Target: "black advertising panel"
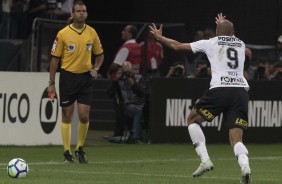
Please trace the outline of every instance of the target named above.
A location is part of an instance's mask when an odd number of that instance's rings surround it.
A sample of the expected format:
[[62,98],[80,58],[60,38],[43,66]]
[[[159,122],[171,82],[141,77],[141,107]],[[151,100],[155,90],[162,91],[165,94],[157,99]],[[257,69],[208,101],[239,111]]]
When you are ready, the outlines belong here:
[[[189,136],[186,122],[186,118],[190,112],[196,100],[202,95],[205,90],[208,90],[210,80],[206,79],[169,78],[154,78],[151,82],[150,124],[150,138],[153,143],[180,143],[191,142]],[[245,131],[244,138],[244,142],[261,143],[267,143],[282,142],[282,81],[249,81],[250,88],[249,93],[250,97],[249,106],[249,128]],[[223,122],[222,113],[210,123],[204,122],[202,126],[207,142],[212,143],[228,143],[228,130]]]

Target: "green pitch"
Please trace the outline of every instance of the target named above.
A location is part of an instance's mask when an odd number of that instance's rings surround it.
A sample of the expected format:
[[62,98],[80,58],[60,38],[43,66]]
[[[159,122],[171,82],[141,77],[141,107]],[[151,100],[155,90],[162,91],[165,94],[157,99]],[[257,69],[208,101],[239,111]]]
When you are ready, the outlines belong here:
[[[209,172],[198,178],[192,178],[191,175],[200,163],[197,156],[190,144],[156,144],[136,145],[116,144],[100,141],[102,142],[88,142],[85,148],[90,164],[66,164],[63,162],[62,147],[58,146],[49,146],[27,147],[5,146],[0,146],[0,184],[12,184],[16,183],[27,184],[118,184],[188,184],[239,184],[240,180],[240,173],[238,164],[229,145],[208,145],[209,152],[212,160],[215,166],[215,170]],[[254,184],[282,184],[282,176],[281,172],[282,166],[282,144],[276,144],[268,145],[262,144],[247,145],[250,153],[250,162],[252,170],[252,178]],[[8,161],[16,157],[20,157],[26,160],[29,164],[30,171],[26,178],[22,179],[12,179],[7,175],[6,168]]]

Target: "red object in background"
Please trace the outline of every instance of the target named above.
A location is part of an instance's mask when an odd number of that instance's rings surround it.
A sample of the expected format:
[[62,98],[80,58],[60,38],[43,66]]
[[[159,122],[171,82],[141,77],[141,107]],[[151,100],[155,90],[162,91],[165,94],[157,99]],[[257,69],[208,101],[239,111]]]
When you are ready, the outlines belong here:
[[53,103],[55,98],[55,93],[53,91],[50,95],[50,99],[51,99]]

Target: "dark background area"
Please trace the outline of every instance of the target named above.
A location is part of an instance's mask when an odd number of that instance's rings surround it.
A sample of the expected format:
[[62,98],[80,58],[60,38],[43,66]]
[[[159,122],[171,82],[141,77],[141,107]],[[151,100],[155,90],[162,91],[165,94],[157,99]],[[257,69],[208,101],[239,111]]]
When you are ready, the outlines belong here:
[[[102,67],[101,71],[104,77],[108,67],[113,60],[117,51],[122,44],[121,36],[121,32],[124,26],[129,23],[134,23],[140,30],[145,23],[183,24],[184,26],[176,28],[164,27],[163,34],[168,37],[172,38],[181,42],[192,42],[194,34],[198,30],[203,30],[207,28],[215,29],[215,16],[221,12],[230,20],[235,24],[235,35],[247,44],[258,45],[268,45],[275,46],[277,38],[282,34],[282,0],[245,0],[241,1],[237,0],[196,0],[192,1],[184,0],[104,0],[85,0],[88,10],[88,20],[97,31],[102,42],[105,52],[105,61]],[[165,59],[160,69],[162,75],[165,75],[171,63],[181,60],[186,57],[164,47]],[[99,24],[99,22],[113,22],[110,24]],[[136,41],[140,42],[144,40],[142,36]]]
[[[236,36],[243,40],[247,44],[275,46],[278,36],[282,34],[282,0],[195,0],[193,1],[185,0],[100,0],[83,0],[87,6],[89,15],[87,23],[96,29],[103,45],[105,57],[105,59],[100,72],[105,78],[109,65],[113,62],[115,55],[123,42],[121,39],[121,32],[128,23],[135,24],[141,31],[145,24],[149,24],[153,22],[159,24],[164,22],[164,26],[163,34],[168,37],[183,42],[192,42],[194,34],[198,30],[203,30],[207,28],[211,28],[215,29],[215,16],[221,12],[230,20],[235,24]],[[30,56],[35,57],[34,62],[36,66],[32,67],[38,71],[46,71],[49,64],[49,52],[56,34],[62,26],[60,23],[52,25],[41,23],[38,30],[39,34],[37,56]],[[190,59],[187,53],[178,53],[164,47],[164,59],[160,67],[161,76],[165,76],[172,63],[179,61],[186,61]],[[7,58],[7,63],[22,63],[15,69],[14,65],[10,64],[11,67],[2,70],[27,70],[31,64],[28,64],[29,59],[17,59],[20,54],[14,54],[14,52],[10,54],[12,58],[12,62]],[[266,56],[271,61],[275,61],[275,50],[266,50],[252,49],[254,63],[262,56]],[[143,30],[141,36],[136,40],[139,42],[144,41],[146,30]],[[7,48],[7,43],[0,44],[3,51]],[[25,53],[21,58],[28,58]],[[27,47],[22,45],[20,48]]]
[[[246,0],[242,1],[236,0],[200,0],[194,1],[174,0],[176,1],[168,0],[101,0],[89,0],[85,2],[88,8],[89,16],[88,20],[101,21],[111,21],[134,22],[141,22],[172,23],[183,23],[186,25],[186,29],[189,40],[186,41],[191,41],[193,35],[196,30],[208,27],[215,28],[214,18],[218,12],[222,12],[235,24],[236,32],[236,36],[240,38],[249,44],[271,45],[275,44],[277,38],[282,32],[282,0]],[[112,32],[116,30],[108,30]]]
[[[180,107],[180,105],[174,105],[173,112],[174,116],[170,114],[172,110],[168,110],[168,100],[179,100],[192,99],[192,107],[198,98],[209,86],[209,79],[161,78],[154,78],[151,82],[152,92],[151,90],[150,111],[150,118],[149,122],[150,132],[150,138],[153,143],[186,143],[191,141],[187,133],[186,123],[182,124],[177,124],[178,122],[179,112],[185,114],[185,106],[183,109],[179,108],[175,109],[176,107]],[[282,127],[276,124],[276,123],[280,124],[282,119],[271,117],[271,113],[279,112],[279,102],[280,104],[282,99],[281,92],[281,81],[249,81],[250,88],[249,95],[250,100],[249,105],[249,111],[252,111],[248,121],[249,125],[248,129],[245,130],[244,137],[245,142],[250,143],[270,143],[281,142],[282,138]],[[205,126],[205,123],[201,124],[205,127],[203,129],[208,143],[228,143],[228,129],[225,124],[224,118],[220,127],[220,132],[217,125],[208,122],[209,126]],[[253,104],[259,101],[264,103],[273,102],[273,107],[270,114],[266,115],[269,117],[267,120],[263,118],[263,110],[265,113],[265,107],[262,108],[252,109]],[[169,116],[174,118],[167,124],[167,119]],[[256,113],[255,119],[253,113]],[[275,122],[276,125],[270,125]]]

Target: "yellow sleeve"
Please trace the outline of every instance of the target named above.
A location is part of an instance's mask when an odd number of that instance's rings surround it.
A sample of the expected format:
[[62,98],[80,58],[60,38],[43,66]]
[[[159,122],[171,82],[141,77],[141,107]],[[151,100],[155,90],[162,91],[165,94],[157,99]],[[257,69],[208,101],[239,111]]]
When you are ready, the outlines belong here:
[[51,51],[51,55],[55,56],[56,57],[61,57],[62,55],[64,46],[63,41],[63,37],[61,31],[59,31],[53,43],[53,45]]
[[94,31],[94,35],[95,35],[93,43],[93,47],[92,52],[96,55],[102,54],[103,52],[102,44],[101,44],[98,34],[97,35],[96,31]]

